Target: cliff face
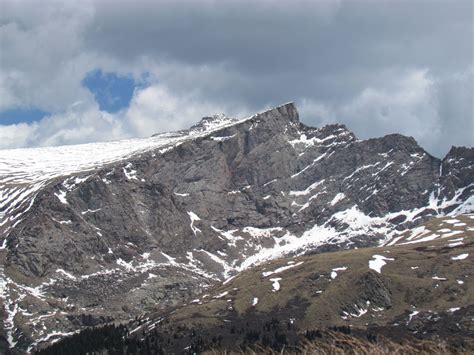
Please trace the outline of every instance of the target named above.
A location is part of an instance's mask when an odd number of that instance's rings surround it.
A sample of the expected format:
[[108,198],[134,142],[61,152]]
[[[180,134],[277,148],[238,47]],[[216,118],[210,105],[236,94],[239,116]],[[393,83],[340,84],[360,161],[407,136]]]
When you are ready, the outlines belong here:
[[10,342],[23,346],[46,336],[53,331],[70,332],[83,325],[103,322],[107,318],[128,319],[152,307],[176,304],[198,292],[256,263],[286,255],[377,245],[434,216],[472,211],[474,150],[454,147],[443,161],[428,155],[413,139],[396,134],[364,141],[358,140],[344,125],[331,125],[320,128],[308,127],[299,122],[297,111],[293,104],[287,104],[239,121],[220,116],[205,119],[187,131],[159,135],[143,140],[38,150],[7,151],[0,159],[0,236],[5,241],[0,251],[2,290],[6,310],[5,327]]

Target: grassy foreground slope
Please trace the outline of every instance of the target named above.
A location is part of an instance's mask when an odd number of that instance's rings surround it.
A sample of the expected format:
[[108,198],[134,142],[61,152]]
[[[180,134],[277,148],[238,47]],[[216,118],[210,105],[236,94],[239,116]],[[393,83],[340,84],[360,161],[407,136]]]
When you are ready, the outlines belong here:
[[161,353],[173,353],[236,350],[249,347],[264,352],[271,348],[277,351],[302,351],[305,346],[350,351],[352,346],[373,347],[373,353],[401,345],[407,351],[452,352],[473,350],[474,320],[474,215],[463,215],[456,218],[442,218],[429,221],[426,225],[403,234],[393,245],[302,256],[277,260],[247,270],[180,307],[151,314],[130,324],[127,331],[127,342],[123,348],[132,353]]

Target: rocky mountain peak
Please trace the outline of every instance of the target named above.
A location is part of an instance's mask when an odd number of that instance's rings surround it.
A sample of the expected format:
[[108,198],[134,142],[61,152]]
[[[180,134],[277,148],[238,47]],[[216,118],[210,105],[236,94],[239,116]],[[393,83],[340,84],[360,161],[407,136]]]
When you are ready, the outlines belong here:
[[[248,121],[252,122],[256,120],[261,121],[273,121],[274,125],[269,122],[268,128],[280,128],[289,123],[296,124],[300,124],[298,112],[293,102],[289,102],[280,106],[266,110],[248,117],[241,119],[232,118],[223,113],[221,113],[210,116],[203,117],[199,122],[191,126],[189,130],[179,131],[183,133],[195,131],[202,132],[217,130],[221,128],[225,130],[229,125],[236,124],[240,122],[244,123]],[[344,125],[334,125],[339,127]]]
[[253,118],[257,118],[264,120],[271,120],[280,121],[280,123],[287,124],[287,123],[298,124],[300,123],[299,119],[299,115],[296,107],[293,102],[290,102],[279,106],[257,114],[250,117]]
[[469,161],[474,161],[474,149],[472,148],[460,146],[460,147],[456,146],[452,146],[446,156],[443,160],[446,161],[453,159],[457,160],[461,159],[465,159]]
[[202,118],[199,122],[190,127],[190,130],[206,131],[224,125],[232,123],[237,121],[237,119],[226,116],[224,113],[220,113],[211,116],[207,116]]
[[388,134],[388,135],[378,138],[369,139],[368,142],[370,142],[376,146],[383,151],[388,152],[390,151],[395,152],[397,151],[409,153],[417,153],[424,154],[426,153],[423,148],[419,146],[415,139],[412,137],[405,136],[400,134]]
[[[295,104],[289,103],[237,121],[223,115],[207,117],[188,131],[161,134],[143,139],[56,148],[23,150],[14,157],[0,156],[0,285],[5,284],[0,295],[5,301],[5,328],[9,338],[23,346],[48,336],[43,329],[53,332],[71,332],[86,324],[80,320],[91,318],[100,323],[108,316],[118,321],[129,319],[153,307],[171,306],[253,265],[282,256],[375,245],[381,241],[397,237],[399,232],[419,224],[430,217],[474,209],[470,201],[473,194],[473,165],[466,160],[456,160],[456,168],[442,168],[445,179],[440,179],[440,161],[424,152],[413,138],[396,135],[360,141],[343,125],[334,124],[315,129],[300,123]],[[455,150],[452,155],[469,156],[468,152]],[[28,309],[30,315],[19,316],[19,309]]]
[[315,135],[321,137],[319,138],[336,137],[341,137],[346,136],[345,140],[355,141],[356,137],[353,132],[348,129],[346,125],[337,123],[332,123],[324,126],[320,128],[317,128],[314,133]]

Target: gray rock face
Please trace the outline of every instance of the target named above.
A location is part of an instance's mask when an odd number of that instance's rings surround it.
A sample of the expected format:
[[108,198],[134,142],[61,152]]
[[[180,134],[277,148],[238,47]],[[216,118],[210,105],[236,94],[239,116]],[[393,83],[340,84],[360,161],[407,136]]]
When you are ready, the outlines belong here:
[[[360,141],[343,125],[331,125],[320,128],[307,127],[299,121],[294,104],[287,104],[240,121],[220,116],[205,118],[190,130],[166,135],[179,140],[177,144],[144,149],[131,156],[63,176],[58,175],[42,183],[33,196],[20,202],[10,197],[0,208],[0,234],[6,242],[0,253],[3,267],[0,276],[4,281],[3,294],[6,309],[5,326],[11,343],[17,342],[20,348],[45,338],[53,331],[70,332],[87,323],[83,320],[128,319],[153,308],[176,304],[251,265],[287,254],[304,253],[374,245],[433,216],[472,211],[474,149],[454,147],[443,161],[429,155],[411,138],[395,134],[375,139]],[[4,177],[3,188],[7,197],[17,191],[10,180]]]

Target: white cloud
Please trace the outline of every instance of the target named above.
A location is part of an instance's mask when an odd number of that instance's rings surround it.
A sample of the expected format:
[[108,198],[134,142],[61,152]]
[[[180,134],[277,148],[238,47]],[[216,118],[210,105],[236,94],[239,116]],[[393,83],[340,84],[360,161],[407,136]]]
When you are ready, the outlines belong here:
[[86,1],[80,3],[68,2],[43,2],[40,7],[34,2],[4,1],[2,5],[2,10],[0,32],[0,46],[2,53],[2,63],[0,71],[0,91],[7,99],[0,100],[0,110],[20,105],[25,106],[34,106],[49,111],[59,111],[76,99],[81,97],[85,100],[90,100],[91,96],[81,85],[81,81],[87,71],[93,69],[96,64],[96,59],[93,53],[84,53],[82,45],[82,35],[94,16],[94,8]]
[[[129,108],[113,114],[98,110],[98,104],[90,104],[78,101],[74,103],[63,113],[51,115],[35,123],[29,124],[24,123],[6,126],[0,126],[0,149],[34,146],[49,146],[92,142],[114,140],[133,137],[145,137],[156,133],[187,128],[204,116],[227,111],[225,107],[219,106],[205,100],[196,95],[176,95],[164,86],[156,84],[134,92]],[[245,114],[240,113],[238,118]]]
[[446,151],[451,144],[469,146],[474,146],[474,66],[464,71],[456,72],[437,81],[436,99],[439,103],[439,115],[444,118],[442,121],[442,134],[444,139],[440,142],[435,142]]
[[10,148],[25,147],[30,146],[30,141],[35,135],[38,130],[38,124],[32,124],[20,123],[20,124],[5,126],[0,126],[0,149]]
[[438,113],[438,104],[436,98],[436,87],[434,81],[428,77],[427,70],[416,70],[401,77],[394,88],[390,90],[386,89],[370,88],[365,89],[359,96],[340,110],[339,117],[350,117],[351,121],[355,123],[360,130],[364,130],[362,134],[366,137],[374,134],[381,135],[389,133],[399,133],[413,135],[422,143],[426,143],[428,136],[437,136],[440,132],[440,121]]
[[394,133],[399,133],[414,136],[420,144],[432,152],[440,142],[442,138],[442,121],[439,114],[440,104],[438,94],[439,81],[431,77],[426,69],[410,71],[392,78],[393,81],[389,87],[371,87],[367,88],[340,106],[330,106],[309,100],[304,100],[302,114],[314,117],[322,124],[337,122],[346,123],[360,138],[366,138]]
[[[178,95],[172,94],[169,89],[162,85],[154,85],[140,90],[136,90],[134,96],[131,101],[129,109],[124,113],[126,122],[132,130],[134,135],[143,137],[148,135],[152,132],[156,132],[169,131],[188,128],[192,123],[196,123],[201,117],[218,113],[224,113],[229,112],[227,107],[218,105],[205,100],[196,94]],[[239,112],[239,117],[243,114]]]
[[[147,135],[155,132],[188,127],[202,116],[222,111],[238,117],[261,108],[292,100],[299,101],[302,120],[312,125],[333,122],[347,123],[362,139],[394,132],[415,136],[423,147],[438,155],[444,154],[451,144],[472,145],[473,109],[472,33],[469,0],[454,6],[441,2],[429,7],[422,1],[375,5],[371,2],[340,1],[318,2],[302,0],[298,4],[268,1],[255,4],[247,0],[222,4],[207,0],[182,2],[154,1],[104,1],[100,0],[64,1],[44,0],[39,7],[36,0],[2,0],[0,15],[0,110],[18,107],[35,107],[53,114],[37,124],[0,127],[1,147],[59,144]],[[100,112],[91,93],[80,84],[86,73],[95,69],[124,75],[132,73],[137,80],[144,73],[150,73],[145,83],[151,87],[137,89],[128,109],[113,115]]]
[[36,146],[49,146],[84,143],[88,142],[103,141],[124,138],[129,136],[123,129],[123,123],[120,119],[100,110],[96,107],[82,107],[80,111],[74,107],[62,114],[57,114],[46,117],[39,121],[31,124],[23,123],[5,126],[0,126],[0,149]]

